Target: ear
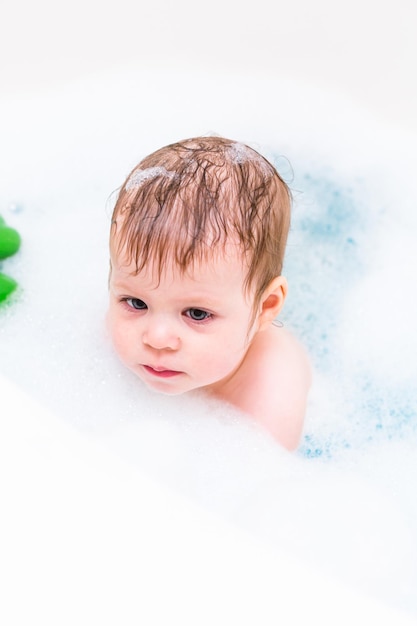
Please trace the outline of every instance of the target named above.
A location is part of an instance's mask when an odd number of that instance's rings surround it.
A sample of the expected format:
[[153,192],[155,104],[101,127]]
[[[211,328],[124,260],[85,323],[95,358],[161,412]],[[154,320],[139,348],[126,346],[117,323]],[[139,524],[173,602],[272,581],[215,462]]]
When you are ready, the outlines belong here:
[[259,330],[262,330],[268,327],[273,320],[278,316],[284,304],[288,289],[287,280],[282,276],[278,276],[273,279],[263,293],[260,304],[260,311],[258,319],[259,326]]

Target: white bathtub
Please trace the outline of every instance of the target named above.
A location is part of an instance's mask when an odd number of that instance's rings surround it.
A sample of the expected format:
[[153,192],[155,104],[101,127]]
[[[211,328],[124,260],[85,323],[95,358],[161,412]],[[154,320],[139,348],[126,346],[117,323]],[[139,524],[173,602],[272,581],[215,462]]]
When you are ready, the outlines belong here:
[[129,466],[120,459],[68,427],[6,379],[1,378],[2,417],[1,422],[1,526],[3,597],[0,612],[3,624],[24,624],[42,616],[42,624],[138,624],[161,624],[179,620],[184,624],[241,623],[277,624],[281,619],[287,624],[299,624],[318,616],[322,624],[372,623],[405,625],[416,622],[408,615],[389,607],[327,577],[283,551],[268,549],[249,534],[240,531]]
[[[416,372],[414,325],[417,302],[409,285],[415,284],[414,242],[416,230],[413,185],[417,97],[413,77],[415,8],[406,3],[394,10],[368,2],[341,7],[325,2],[278,6],[265,0],[253,14],[252,6],[216,3],[195,26],[194,6],[186,2],[133,8],[127,0],[114,11],[90,2],[73,5],[64,19],[52,6],[26,4],[26,20],[10,6],[11,25],[0,42],[10,54],[2,85],[0,213],[22,233],[22,250],[2,268],[17,278],[23,291],[10,309],[0,311],[0,358],[2,498],[1,533],[4,552],[0,567],[7,583],[0,613],[4,624],[26,623],[41,615],[43,623],[113,624],[220,623],[298,624],[314,618],[323,623],[416,623],[417,513],[415,503],[415,426],[410,417],[410,439],[395,432],[396,417],[383,403],[408,401],[402,416],[415,410],[412,382]],[[252,426],[228,411],[205,406],[200,399],[165,399],[148,395],[116,361],[108,345],[102,323],[106,302],[108,197],[142,155],[171,141],[210,131],[253,143],[267,154],[284,154],[296,169],[324,180],[353,198],[355,208],[372,217],[371,227],[357,227],[359,260],[348,288],[341,258],[334,274],[323,273],[332,263],[332,249],[323,244],[309,266],[314,289],[323,284],[323,305],[313,310],[323,318],[335,299],[340,305],[332,341],[338,349],[326,370],[319,358],[308,418],[304,456],[288,455]],[[298,265],[290,289],[288,324],[312,341],[315,360],[320,353],[319,320],[307,322],[301,315]],[[321,202],[304,183],[295,190],[300,215]],[[306,244],[295,219],[290,254],[294,260]],[[377,403],[385,379],[392,383],[394,392]],[[376,386],[371,395],[355,380],[362,377]],[[326,443],[338,459],[326,458]],[[349,425],[353,434],[342,446]],[[374,435],[379,425],[387,435]],[[371,413],[376,424],[364,422]]]

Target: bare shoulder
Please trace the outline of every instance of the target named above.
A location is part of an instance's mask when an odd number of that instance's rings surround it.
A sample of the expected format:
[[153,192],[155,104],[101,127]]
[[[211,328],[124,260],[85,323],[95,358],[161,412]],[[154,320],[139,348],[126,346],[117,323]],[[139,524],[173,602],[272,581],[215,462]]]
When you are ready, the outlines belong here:
[[271,326],[256,335],[239,370],[236,374],[236,378],[229,401],[245,412],[251,415],[270,432],[282,445],[291,450],[297,447],[302,433],[308,392],[311,384],[311,369],[309,360],[305,350],[298,340],[286,329]]
[[268,329],[258,333],[254,339],[250,350],[247,355],[249,359],[255,358],[259,364],[265,364],[267,371],[262,371],[263,376],[270,375],[276,380],[278,376],[285,378],[296,377],[301,382],[306,376],[310,384],[311,374],[310,363],[306,351],[302,345],[294,335],[286,329],[271,325]]

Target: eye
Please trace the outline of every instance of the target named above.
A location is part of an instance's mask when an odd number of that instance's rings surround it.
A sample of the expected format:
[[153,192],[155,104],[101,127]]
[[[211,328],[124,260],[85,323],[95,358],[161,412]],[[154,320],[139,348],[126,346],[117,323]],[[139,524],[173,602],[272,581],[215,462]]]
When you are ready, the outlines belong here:
[[142,300],[135,298],[126,298],[124,300],[129,307],[136,310],[142,310],[147,309],[147,305]]
[[185,311],[186,315],[194,321],[202,322],[211,318],[212,314],[208,312],[201,309],[196,308],[192,308]]

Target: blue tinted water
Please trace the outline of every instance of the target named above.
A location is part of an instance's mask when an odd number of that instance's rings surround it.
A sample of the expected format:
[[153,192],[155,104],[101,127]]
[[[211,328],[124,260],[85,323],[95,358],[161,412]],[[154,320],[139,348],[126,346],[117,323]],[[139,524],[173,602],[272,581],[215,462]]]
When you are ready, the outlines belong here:
[[318,432],[313,422],[308,423],[299,453],[307,457],[330,457],[338,454],[341,449],[365,445],[376,440],[399,439],[417,432],[417,386],[407,381],[403,383],[391,382],[389,375],[379,380],[372,370],[364,368],[360,361],[346,365],[341,357],[341,318],[348,298],[361,278],[368,270],[368,249],[372,242],[375,222],[386,213],[386,208],[374,204],[364,181],[357,179],[348,183],[337,179],[337,174],[329,168],[323,167],[314,172],[303,172],[303,168],[294,168],[297,173],[291,185],[294,195],[293,216],[284,271],[289,281],[290,293],[282,317],[283,321],[294,329],[308,350],[316,372],[326,377],[330,385],[337,387],[340,393],[339,410],[343,410],[343,420],[334,420],[334,426]]

